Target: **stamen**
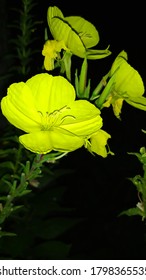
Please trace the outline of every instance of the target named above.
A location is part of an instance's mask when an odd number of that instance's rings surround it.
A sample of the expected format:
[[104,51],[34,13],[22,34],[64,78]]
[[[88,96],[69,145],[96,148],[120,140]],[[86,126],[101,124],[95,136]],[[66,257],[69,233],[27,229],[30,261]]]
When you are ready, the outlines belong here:
[[73,116],[71,115],[68,115],[64,116],[61,120],[60,126],[61,125],[62,125],[65,119],[68,118],[70,118],[77,119]]
[[67,105],[58,110],[55,110],[49,114],[47,111],[44,115],[43,112],[39,111],[38,112],[40,115],[41,120],[40,118],[40,120],[41,130],[46,131],[50,130],[53,126],[59,127],[57,126],[59,126],[63,123],[66,118],[71,118],[75,119],[75,117],[71,115],[67,115],[62,117],[61,121],[60,121],[57,123],[58,120],[60,115],[65,111],[70,109],[70,107],[67,106]]

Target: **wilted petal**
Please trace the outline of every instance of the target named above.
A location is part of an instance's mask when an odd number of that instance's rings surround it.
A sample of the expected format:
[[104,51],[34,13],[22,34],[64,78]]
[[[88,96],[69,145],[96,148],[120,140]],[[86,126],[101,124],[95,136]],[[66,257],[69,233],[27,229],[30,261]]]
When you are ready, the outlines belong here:
[[44,61],[44,65],[45,69],[49,71],[54,69],[54,60],[58,58],[59,57],[59,53],[60,53],[62,49],[67,50],[67,48],[65,46],[64,41],[48,40],[47,40],[44,45],[42,52],[42,55],[45,56]]
[[109,134],[103,130],[100,130],[94,134],[90,139],[91,145],[91,151],[105,158],[106,156],[107,158],[107,151],[106,147],[108,139],[112,137]]
[[114,101],[112,105],[113,107],[114,115],[118,118],[120,119],[120,116],[121,112],[124,99],[120,98],[119,97],[116,101],[115,99],[115,103]]

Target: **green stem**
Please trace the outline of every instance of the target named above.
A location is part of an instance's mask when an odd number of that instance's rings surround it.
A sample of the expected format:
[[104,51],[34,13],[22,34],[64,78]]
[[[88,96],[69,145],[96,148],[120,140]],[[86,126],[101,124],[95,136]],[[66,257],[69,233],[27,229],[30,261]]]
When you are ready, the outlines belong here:
[[19,145],[18,149],[16,153],[16,157],[14,171],[14,175],[13,173],[14,177],[16,175],[21,162],[21,159],[23,146],[19,143]]

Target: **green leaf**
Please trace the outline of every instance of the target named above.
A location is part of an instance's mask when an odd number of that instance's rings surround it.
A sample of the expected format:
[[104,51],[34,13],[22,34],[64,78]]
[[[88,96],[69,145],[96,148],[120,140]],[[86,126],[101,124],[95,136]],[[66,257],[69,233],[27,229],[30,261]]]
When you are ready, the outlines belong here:
[[12,170],[16,169],[15,168],[14,164],[10,161],[5,161],[7,162],[0,163],[0,168],[4,168]]
[[25,190],[20,193],[17,193],[17,197],[21,197],[30,193],[31,192],[33,191],[31,190]]
[[16,152],[16,150],[12,149],[0,149],[0,157],[2,158],[3,156],[3,158],[8,156],[9,155],[17,153]]
[[18,210],[22,208],[23,206],[24,205],[20,205],[18,206],[12,207],[12,210],[11,211],[13,212]]
[[142,164],[145,164],[146,162],[146,155],[145,154],[143,155],[139,153],[136,153],[128,152],[129,155],[135,155]]
[[135,208],[131,208],[127,210],[123,211],[118,215],[120,216],[124,215],[131,216],[138,215],[144,217],[144,212],[142,211],[137,207]]
[[11,237],[12,235],[12,237],[17,235],[14,233],[4,231],[0,231],[0,237],[9,236]]

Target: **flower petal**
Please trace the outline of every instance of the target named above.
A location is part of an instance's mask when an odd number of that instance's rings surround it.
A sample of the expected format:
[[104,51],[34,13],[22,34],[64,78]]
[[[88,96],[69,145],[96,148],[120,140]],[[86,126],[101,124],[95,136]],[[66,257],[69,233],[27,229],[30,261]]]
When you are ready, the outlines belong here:
[[[141,77],[137,70],[130,66],[126,60],[127,59],[127,55],[123,50],[117,57],[114,62],[111,69],[111,76],[114,75],[114,71],[115,73],[115,89],[118,93],[123,94],[125,94],[125,96],[134,97],[142,96],[144,93],[144,85]],[[118,68],[119,66],[119,70]]]
[[71,104],[70,109],[69,111],[68,109],[68,115],[67,112],[63,113],[67,115],[63,117],[63,114],[61,115],[62,119],[62,124],[59,126],[75,134],[76,135],[83,137],[87,137],[92,134],[99,130],[102,126],[102,119],[100,115],[100,110],[94,106],[94,105],[89,102],[85,100],[78,100]]
[[39,117],[36,110],[35,109],[34,105],[34,101],[31,90],[29,88],[25,83],[21,82],[19,83],[15,83],[11,85],[8,89],[8,91],[7,96],[2,98],[1,105],[2,112],[4,116],[8,119],[9,122],[18,128],[23,130],[26,132],[35,131],[39,130]]
[[65,17],[65,20],[69,23],[73,30],[75,30],[77,32],[83,43],[86,48],[90,48],[98,44],[99,40],[99,34],[97,30],[93,24],[83,18],[79,16],[68,16],[70,17]]
[[41,129],[41,115],[46,116],[46,112],[48,114],[57,111],[63,110],[64,107],[67,107],[68,104],[73,102],[75,98],[75,92],[74,88],[64,77],[58,76],[54,77],[46,73],[42,73],[34,76],[25,83],[22,82],[13,84],[9,87],[7,96],[2,99],[1,104],[2,112],[8,120],[8,121],[14,125],[18,128],[26,132],[30,132],[37,131]]
[[109,134],[103,130],[99,130],[98,132],[93,135],[90,139],[91,143],[91,151],[105,158],[106,156],[107,158],[107,152],[106,148],[107,142],[108,139],[112,137]]
[[47,17],[49,28],[54,39],[59,41],[63,40],[66,46],[73,54],[83,58],[87,57],[89,59],[98,59],[103,58],[111,54],[111,53],[108,49],[104,50],[90,50],[89,48],[93,47],[97,45],[99,41],[99,34],[97,30],[93,24],[83,18],[79,16],[74,16],[64,17],[64,16],[60,9],[55,6],[53,7],[49,7],[48,10]]
[[27,79],[26,85],[31,89],[34,99],[36,110],[46,114],[47,111],[49,114],[66,106],[75,99],[75,91],[73,86],[64,77],[60,76],[53,76],[46,73],[42,73],[34,76],[28,80]]
[[84,141],[82,138],[76,137],[76,136],[64,133],[64,130],[58,129],[60,130],[54,131],[42,131],[35,133],[26,134],[19,137],[19,140],[22,145],[27,149],[35,153],[40,153],[45,154],[51,152],[52,150],[64,152],[70,152],[75,150],[83,146]]
[[120,98],[118,98],[113,102],[112,107],[113,105],[113,111],[115,116],[120,119],[120,116],[123,104],[124,99]]
[[60,9],[55,6],[56,7],[49,7],[47,16],[49,28],[54,39],[59,41],[63,40],[67,48],[74,54],[80,57],[85,57],[86,51],[85,47],[80,37],[71,26],[65,19]]
[[19,140],[22,145],[27,149],[31,151],[31,152],[38,153],[42,154],[49,153],[53,148],[51,141],[51,138],[50,140],[48,132],[44,131],[39,131],[39,132],[27,134],[25,134],[19,137]]
[[42,55],[45,56],[44,61],[44,65],[45,69],[49,71],[54,69],[54,60],[61,57],[59,57],[59,52],[61,52],[61,49],[67,50],[67,48],[65,46],[64,41],[48,40],[47,40],[44,45],[42,52]]

